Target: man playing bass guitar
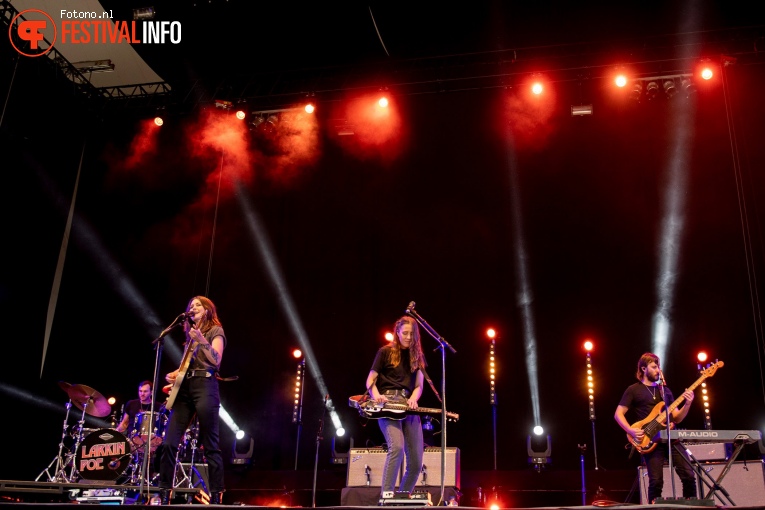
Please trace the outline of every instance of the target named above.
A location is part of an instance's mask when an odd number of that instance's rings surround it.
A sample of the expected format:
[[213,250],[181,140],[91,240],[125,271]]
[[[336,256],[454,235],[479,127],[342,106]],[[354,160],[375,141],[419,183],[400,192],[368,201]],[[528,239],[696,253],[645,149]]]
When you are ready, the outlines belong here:
[[[419,325],[412,317],[404,316],[394,324],[394,339],[387,345],[379,349],[366,381],[366,387],[371,399],[381,404],[391,401],[398,403],[405,403],[409,409],[418,409],[418,401],[422,394],[424,376],[422,370],[426,365],[420,341]],[[387,444],[388,451],[384,465],[381,487],[382,492],[394,491],[397,475],[406,454],[406,470],[400,486],[400,491],[411,492],[415,487],[422,468],[424,445],[420,416],[411,413],[402,419],[380,418],[378,422]]]
[[[659,443],[658,437],[648,437],[646,431],[657,435],[662,426],[656,427],[657,421],[664,425],[666,421],[661,415],[674,400],[672,393],[663,382],[658,356],[652,353],[644,353],[638,361],[636,377],[639,382],[630,385],[624,393],[616,409],[614,417],[616,421],[627,434],[631,442],[640,452],[648,474],[648,502],[652,503],[662,495],[663,483],[663,466],[668,453],[667,443]],[[677,451],[673,451],[673,464],[682,484],[684,498],[696,497],[695,476],[689,465]],[[685,401],[683,406],[674,408],[670,413],[672,423],[679,423],[688,415],[694,396],[692,391],[686,389],[682,395]],[[637,420],[631,426],[625,415],[631,411]]]

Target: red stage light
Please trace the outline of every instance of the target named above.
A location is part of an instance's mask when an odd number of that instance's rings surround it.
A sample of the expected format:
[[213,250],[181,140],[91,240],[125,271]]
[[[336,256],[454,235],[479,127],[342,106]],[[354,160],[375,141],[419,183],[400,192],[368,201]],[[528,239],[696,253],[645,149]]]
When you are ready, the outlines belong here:
[[532,94],[539,95],[544,91],[544,88],[541,82],[534,82],[531,87]]
[[313,113],[315,109],[314,105],[310,103],[307,103],[304,108],[307,113]]
[[627,82],[627,78],[624,74],[620,74],[615,77],[614,82],[617,87],[622,88],[626,86]]
[[700,351],[697,355],[697,359],[700,363],[704,363],[708,358],[707,353],[703,351]]
[[155,116],[154,122],[156,126],[162,126],[164,122],[162,118],[163,117],[158,116],[156,118]]
[[236,118],[240,120],[244,120],[246,116],[246,114],[244,111],[240,110],[239,109],[236,113]]
[[489,328],[486,330],[486,334],[487,338],[492,339],[494,339],[496,336],[496,332],[493,328]]
[[293,357],[297,359],[302,357],[302,351],[299,349],[294,349],[292,355],[293,353]]
[[390,332],[386,332],[384,335],[385,340],[389,342],[394,340],[394,338],[393,333]]
[[594,346],[593,342],[589,339],[587,339],[584,343],[583,345],[585,350],[589,352],[594,348]]
[[705,80],[709,80],[714,76],[714,72],[712,68],[710,67],[703,67],[701,71],[701,77]]
[[383,96],[384,97],[379,98],[378,102],[378,106],[382,108],[386,108],[388,106],[389,102],[387,98]]

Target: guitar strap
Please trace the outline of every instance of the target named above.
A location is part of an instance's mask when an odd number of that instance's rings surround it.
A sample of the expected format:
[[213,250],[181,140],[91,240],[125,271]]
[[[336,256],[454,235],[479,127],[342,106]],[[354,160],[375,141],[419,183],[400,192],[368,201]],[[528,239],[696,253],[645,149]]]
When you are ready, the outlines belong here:
[[436,389],[436,388],[424,367],[419,368],[423,372],[424,377],[429,384],[438,400],[441,403],[443,403],[441,398],[440,395]]

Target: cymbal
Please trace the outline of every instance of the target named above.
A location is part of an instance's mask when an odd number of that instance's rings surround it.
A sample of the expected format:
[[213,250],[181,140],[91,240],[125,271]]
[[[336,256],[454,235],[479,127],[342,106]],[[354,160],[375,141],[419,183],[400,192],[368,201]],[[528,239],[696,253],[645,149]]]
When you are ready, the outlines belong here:
[[80,410],[84,410],[86,414],[97,417],[104,417],[109,415],[111,411],[111,407],[105,397],[100,393],[94,389],[88,386],[80,384],[72,385],[61,380],[58,384],[68,395],[74,405]]

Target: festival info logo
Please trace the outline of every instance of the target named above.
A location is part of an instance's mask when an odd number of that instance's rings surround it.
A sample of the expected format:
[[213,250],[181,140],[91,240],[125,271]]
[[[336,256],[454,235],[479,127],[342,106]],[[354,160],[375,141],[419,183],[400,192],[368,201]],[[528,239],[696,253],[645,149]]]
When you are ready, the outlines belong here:
[[[177,21],[114,21],[111,10],[101,12],[60,10],[60,30],[52,18],[42,10],[28,9],[15,16],[9,28],[9,37],[14,48],[22,55],[36,57],[44,55],[52,50],[60,31],[61,39],[59,45],[80,44],[163,44],[168,43],[177,44],[181,43],[181,23]],[[44,34],[50,34],[52,29],[52,40],[47,40]]]
[[[32,9],[23,11],[14,17],[9,27],[9,37],[12,45],[21,55],[32,57],[36,57],[44,55],[51,51],[56,41],[57,33],[56,25],[48,14],[40,10]],[[43,31],[47,29],[52,26],[53,34],[53,38],[47,46],[40,44],[44,39]]]

